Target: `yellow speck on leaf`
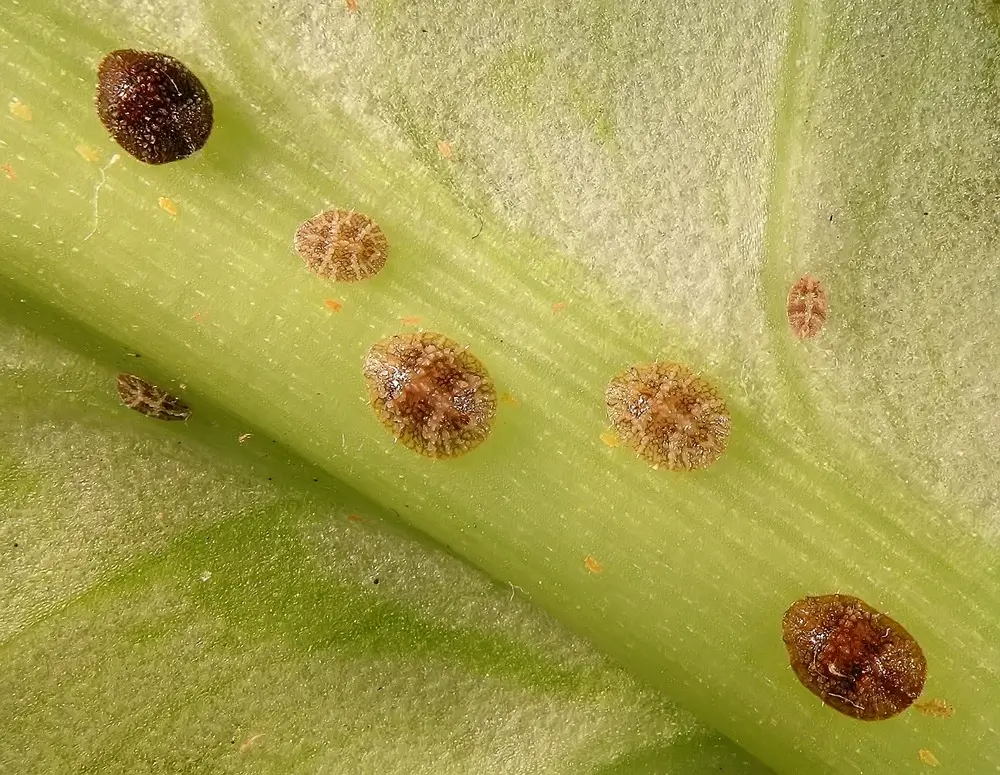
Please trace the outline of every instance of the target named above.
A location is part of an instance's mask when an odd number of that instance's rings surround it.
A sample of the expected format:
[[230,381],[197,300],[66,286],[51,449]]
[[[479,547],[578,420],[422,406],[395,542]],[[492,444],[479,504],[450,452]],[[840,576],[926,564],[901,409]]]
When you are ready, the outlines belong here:
[[918,752],[918,756],[923,763],[932,766],[939,766],[940,762],[930,750],[926,749],[920,749]]
[[437,147],[442,157],[446,159],[452,159],[452,147],[450,143],[444,140],[439,140],[437,143]]
[[15,97],[9,104],[10,113],[15,117],[25,121],[31,121],[33,117],[31,109],[25,104]]
[[558,313],[562,311],[566,308],[566,304],[562,302],[552,304],[551,308],[553,313]]
[[501,401],[508,405],[515,406],[519,403],[517,399],[512,395],[508,392],[504,392],[501,396]]
[[619,441],[618,437],[614,434],[610,432],[605,432],[600,435],[601,441],[609,447],[614,448],[619,445]]
[[4,164],[0,165],[0,169],[8,179],[8,180],[13,181],[15,180],[17,176],[14,170],[10,164]]
[[176,203],[169,198],[160,196],[158,200],[159,207],[172,216],[176,216],[178,213],[178,207]]
[[243,433],[238,436],[238,443],[242,444],[252,438],[252,433]]
[[604,569],[603,565],[591,556],[587,556],[584,560],[584,565],[588,571],[594,574],[598,574],[602,573]]
[[332,299],[325,299],[323,302],[323,306],[327,309],[332,312],[337,312],[341,311],[343,305],[339,301]]
[[240,751],[242,754],[254,746],[264,735],[262,734],[257,734],[248,738],[241,744]]
[[947,718],[954,715],[955,710],[948,702],[942,699],[931,699],[914,704],[914,707],[917,711],[926,716],[936,718]]
[[97,150],[86,144],[83,144],[76,146],[75,150],[86,162],[96,162],[99,160],[100,156]]
[[417,316],[405,316],[400,318],[400,323],[404,325],[419,325],[421,321],[421,317]]

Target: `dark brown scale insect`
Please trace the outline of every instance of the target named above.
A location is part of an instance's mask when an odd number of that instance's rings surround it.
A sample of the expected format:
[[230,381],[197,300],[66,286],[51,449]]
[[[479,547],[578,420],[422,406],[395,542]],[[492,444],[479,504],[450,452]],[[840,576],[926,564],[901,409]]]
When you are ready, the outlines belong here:
[[457,457],[474,449],[490,435],[496,410],[497,397],[493,382],[483,364],[463,346],[440,334],[426,332],[391,336],[372,345],[365,360],[363,371],[374,410],[380,421],[396,438],[413,451],[431,458]]
[[155,165],[183,159],[202,148],[208,139],[213,125],[213,106],[210,96],[201,82],[183,63],[172,57],[160,53],[131,50],[118,50],[107,54],[99,64],[96,103],[99,119],[115,141],[127,152],[138,160]]
[[179,399],[160,388],[133,374],[120,373],[117,378],[117,389],[122,402],[128,407],[146,416],[162,420],[186,420],[191,414],[190,408]]
[[605,394],[608,417],[617,436],[626,443],[643,459],[655,467],[679,471],[703,469],[715,462],[725,451],[731,429],[731,418],[725,403],[716,389],[681,363],[655,362],[630,367],[617,375],[610,381]]
[[856,597],[835,594],[816,597],[806,597],[793,603],[783,616],[783,638],[789,654],[791,666],[802,684],[831,707],[851,717],[866,721],[887,719],[907,709],[921,695],[926,677],[926,661],[921,649],[911,634],[896,621],[874,609]]
[[362,213],[339,209],[325,211],[302,223],[294,235],[294,247],[311,271],[323,277],[336,281],[351,282],[369,278],[381,271],[387,260],[388,244],[384,234],[376,222]]

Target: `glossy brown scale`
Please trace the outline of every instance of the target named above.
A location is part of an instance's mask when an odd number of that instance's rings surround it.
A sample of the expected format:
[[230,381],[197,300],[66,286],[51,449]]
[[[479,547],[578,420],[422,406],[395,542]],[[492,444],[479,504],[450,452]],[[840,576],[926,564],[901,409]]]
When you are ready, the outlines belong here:
[[162,420],[185,421],[191,414],[190,408],[176,397],[136,375],[121,372],[117,378],[117,390],[122,401],[126,406],[146,416]]
[[683,471],[706,468],[720,458],[725,450],[731,429],[731,418],[724,400],[715,388],[682,364],[669,362],[656,362],[633,366],[616,375],[609,383],[605,395],[608,416],[617,437],[629,445],[637,455],[655,467]]
[[366,356],[363,371],[374,411],[382,424],[405,446],[425,456],[435,458],[457,457],[474,449],[489,436],[496,410],[497,397],[493,382],[482,363],[470,351],[442,334],[425,332],[391,336],[373,345]]
[[207,141],[213,127],[213,106],[210,96],[201,82],[183,63],[172,57],[154,52],[130,50],[118,50],[107,54],[99,64],[96,104],[100,120],[114,140],[127,152],[138,160],[155,165],[176,161],[187,157],[203,147]]
[[926,662],[922,651],[913,636],[896,621],[874,609],[859,599],[848,595],[826,595],[799,599],[785,612],[783,619],[783,637],[793,670],[803,685],[833,708],[851,717],[863,720],[882,720],[896,715],[910,706],[922,692],[926,674]]

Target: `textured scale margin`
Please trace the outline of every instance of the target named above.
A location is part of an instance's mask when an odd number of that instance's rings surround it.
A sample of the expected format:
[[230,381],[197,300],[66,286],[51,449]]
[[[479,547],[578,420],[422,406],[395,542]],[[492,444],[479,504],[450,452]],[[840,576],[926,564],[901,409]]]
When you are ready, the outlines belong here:
[[431,332],[395,334],[372,345],[364,361],[363,372],[373,409],[381,424],[409,449],[429,458],[453,458],[466,454],[484,442],[491,433],[497,405],[497,395],[494,383],[482,362],[465,347],[444,335]]

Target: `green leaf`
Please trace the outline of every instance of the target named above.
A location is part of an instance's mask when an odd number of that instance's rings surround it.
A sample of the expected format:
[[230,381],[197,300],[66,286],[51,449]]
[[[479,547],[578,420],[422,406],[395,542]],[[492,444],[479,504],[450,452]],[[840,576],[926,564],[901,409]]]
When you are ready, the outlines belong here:
[[[482,2],[336,4],[205,1],[178,6],[91,0],[67,10],[45,0],[0,11],[10,97],[26,107],[6,115],[3,151],[17,179],[1,181],[13,221],[0,239],[7,305],[40,311],[44,329],[79,348],[100,340],[103,363],[125,365],[125,350],[142,352],[146,377],[188,385],[192,434],[223,410],[504,582],[516,584],[536,603],[779,772],[861,772],[918,769],[920,749],[961,773],[996,767],[1000,584],[996,573],[998,426],[995,410],[998,325],[993,314],[997,151],[996,10],[988,3],[906,8],[893,3],[667,4],[500,7]],[[856,594],[903,623],[920,641],[930,663],[927,693],[957,707],[953,720],[911,713],[884,723],[864,724],[834,715],[794,681],[780,637],[780,615],[796,597],[837,591]],[[491,440],[468,457],[445,463],[420,459],[387,437],[366,406],[359,364],[369,345],[413,318],[472,347],[508,397]],[[604,386],[621,367],[656,358],[684,361],[721,387],[735,418],[731,447],[715,467],[692,475],[657,471],[602,442]],[[217,128],[202,155],[161,169],[118,160],[91,107],[94,66],[104,52],[129,44],[177,54],[203,77],[217,105]],[[371,282],[339,288],[307,274],[289,246],[297,224],[329,204],[360,209],[382,225],[392,250],[386,270]],[[831,289],[831,319],[819,339],[801,343],[789,334],[783,305],[791,283],[808,271]],[[160,196],[176,202],[177,216],[156,206]],[[344,304],[339,314],[323,308],[326,297]],[[587,572],[586,557],[600,561],[603,573]]]
[[386,523],[384,511],[311,467],[291,464],[266,437],[245,437],[221,414],[214,427],[182,428],[149,420],[108,400],[114,373],[8,323],[0,332],[2,474],[0,539],[2,679],[0,769],[6,772],[317,772],[485,772],[513,766],[517,771],[613,772],[762,772],[743,753],[646,689],[526,604],[523,597]]

